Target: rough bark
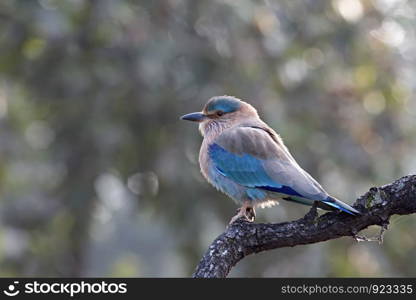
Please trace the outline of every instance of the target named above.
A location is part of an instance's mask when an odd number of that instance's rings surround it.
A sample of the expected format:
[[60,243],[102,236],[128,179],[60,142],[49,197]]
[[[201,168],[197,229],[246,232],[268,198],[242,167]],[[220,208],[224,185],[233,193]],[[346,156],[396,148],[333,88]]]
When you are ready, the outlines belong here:
[[410,175],[401,178],[390,184],[372,188],[355,202],[354,207],[363,213],[361,216],[353,216],[340,212],[328,212],[318,217],[315,205],[303,218],[294,221],[275,224],[262,224],[250,223],[240,218],[234,223],[212,243],[198,265],[192,277],[201,278],[222,278],[227,276],[233,266],[246,256],[258,252],[284,247],[289,247],[320,242],[345,236],[349,236],[361,239],[357,235],[360,231],[371,225],[382,225],[382,231],[387,228],[391,216],[395,214],[402,215],[416,213],[416,175]]

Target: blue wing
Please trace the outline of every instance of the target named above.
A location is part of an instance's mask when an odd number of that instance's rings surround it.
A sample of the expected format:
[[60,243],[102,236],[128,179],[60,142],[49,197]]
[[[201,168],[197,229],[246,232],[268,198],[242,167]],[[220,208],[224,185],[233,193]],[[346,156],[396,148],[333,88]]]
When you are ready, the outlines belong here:
[[216,143],[209,145],[209,155],[213,162],[218,172],[239,184],[251,188],[259,188],[265,190],[271,191],[294,196],[302,196],[290,187],[279,183],[274,180],[268,175],[263,166],[263,162],[259,159],[249,154],[237,155],[229,152],[217,144]]
[[254,188],[286,195],[292,199],[298,199],[298,202],[305,203],[305,199],[316,201],[321,201],[331,206],[345,211],[351,213],[357,211],[344,203],[329,196],[317,182],[305,171],[299,166],[290,154],[277,135],[270,129],[263,129],[256,126],[244,126],[224,131],[208,148],[208,154],[214,166],[219,173],[233,181],[247,188]]
[[234,153],[228,150],[216,143],[212,143],[208,149],[209,155],[217,171],[224,176],[243,186],[250,188],[257,188],[268,191],[279,193],[286,195],[293,196],[306,197],[287,184],[289,181],[281,182],[270,176],[274,174],[267,173],[267,165],[271,163],[273,164],[273,160],[262,159],[260,153],[248,154],[249,150],[245,151],[239,151],[241,154]]

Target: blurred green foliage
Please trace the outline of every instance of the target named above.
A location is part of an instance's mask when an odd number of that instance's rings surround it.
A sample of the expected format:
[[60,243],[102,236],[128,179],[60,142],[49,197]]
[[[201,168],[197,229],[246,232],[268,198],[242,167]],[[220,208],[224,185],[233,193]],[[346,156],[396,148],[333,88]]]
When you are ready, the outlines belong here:
[[[413,95],[416,85],[416,2],[403,0],[201,1],[182,0],[156,1],[7,0],[0,2],[0,276],[189,276],[211,241],[222,232],[237,207],[207,184],[198,171],[197,156],[201,139],[196,127],[177,120],[181,114],[199,110],[210,96],[225,94],[237,96],[252,103],[266,121],[280,133],[301,165],[323,184],[328,191],[346,202],[351,202],[370,187],[386,183],[416,170],[416,105]],[[384,244],[358,243],[346,238],[330,242],[273,251],[247,258],[232,271],[233,276],[416,276],[414,216],[393,218]],[[283,202],[280,206],[260,211],[259,221],[279,222],[301,217],[308,208]],[[375,234],[378,229],[370,229],[368,234]]]

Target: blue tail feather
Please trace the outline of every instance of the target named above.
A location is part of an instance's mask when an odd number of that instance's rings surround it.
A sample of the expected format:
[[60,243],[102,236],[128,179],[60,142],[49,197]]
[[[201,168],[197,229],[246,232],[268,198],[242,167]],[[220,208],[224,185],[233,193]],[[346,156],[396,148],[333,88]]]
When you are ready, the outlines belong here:
[[361,213],[352,207],[345,203],[333,197],[329,196],[328,197],[326,200],[322,200],[322,202],[326,203],[328,205],[341,210],[349,214],[354,215],[361,215]]

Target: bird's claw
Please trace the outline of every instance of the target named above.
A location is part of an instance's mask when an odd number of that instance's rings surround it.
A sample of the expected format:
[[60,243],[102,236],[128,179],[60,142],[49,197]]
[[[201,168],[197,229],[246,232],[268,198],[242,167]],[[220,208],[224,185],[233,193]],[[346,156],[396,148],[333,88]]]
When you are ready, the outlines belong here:
[[247,207],[245,210],[245,214],[244,214],[246,218],[249,222],[253,222],[255,221],[255,217],[256,217],[255,211],[253,207]]
[[229,226],[236,221],[241,218],[245,218],[248,222],[254,222],[256,216],[255,211],[253,207],[244,206],[238,209],[237,210],[237,214],[230,220],[229,225]]

